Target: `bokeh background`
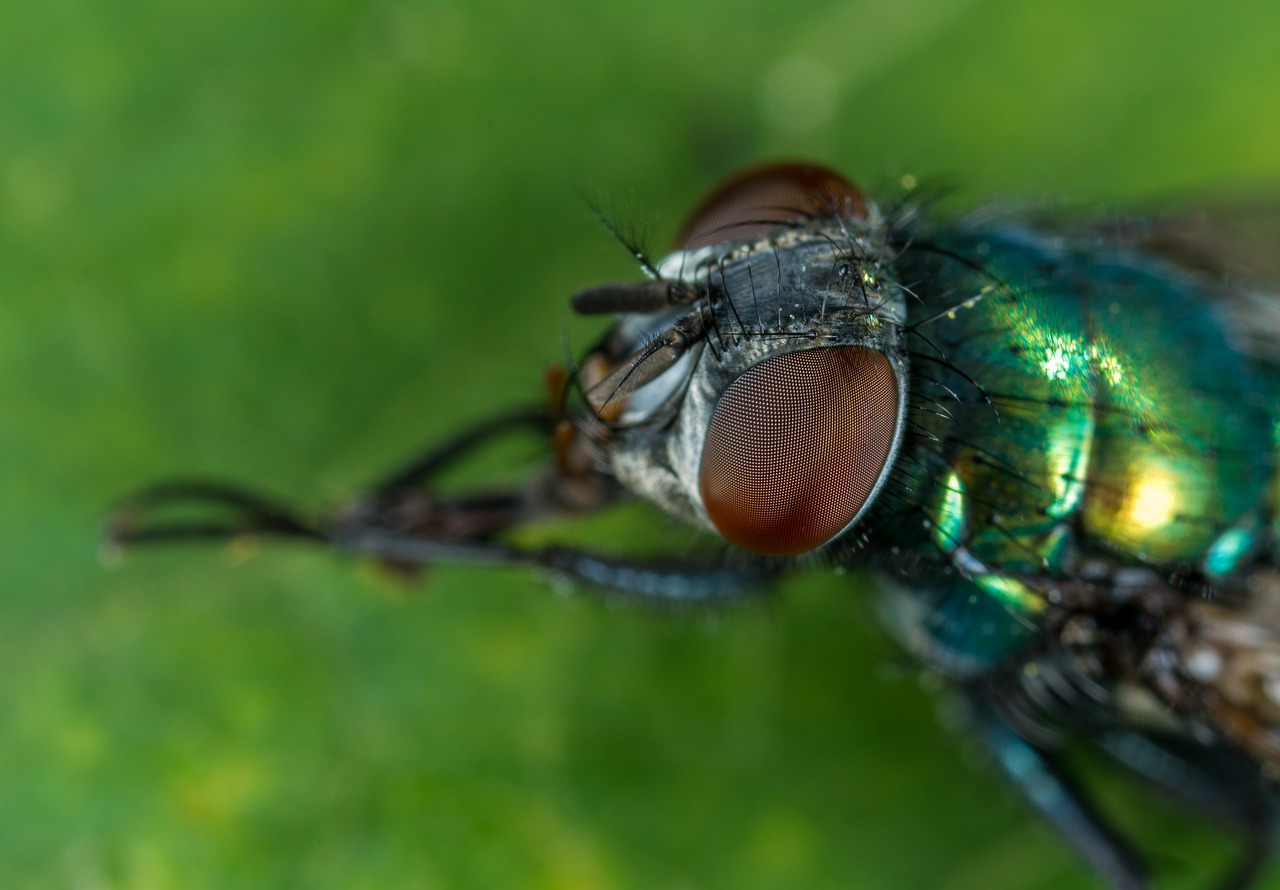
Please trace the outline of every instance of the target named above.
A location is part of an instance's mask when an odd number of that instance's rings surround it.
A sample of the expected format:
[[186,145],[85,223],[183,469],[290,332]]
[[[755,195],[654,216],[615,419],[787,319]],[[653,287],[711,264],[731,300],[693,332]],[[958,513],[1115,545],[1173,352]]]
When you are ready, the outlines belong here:
[[[0,887],[22,888],[1030,888],[1098,886],[998,782],[878,629],[864,583],[826,574],[789,581],[772,607],[674,619],[555,594],[520,572],[440,567],[407,589],[354,562],[293,546],[248,553],[195,547],[137,553],[115,568],[98,561],[98,524],[107,503],[145,480],[186,471],[250,480],[318,509],[336,504],[423,443],[497,408],[540,398],[543,366],[584,345],[601,324],[568,317],[567,296],[582,285],[635,275],[634,263],[592,220],[584,195],[659,250],[699,192],[739,165],[782,156],[820,159],[875,187],[909,175],[955,186],[961,201],[1062,199],[1080,206],[1280,191],[1280,5],[1137,2],[644,2],[135,0],[54,0],[0,6]],[[1202,886],[1232,852],[1229,841],[1100,770],[1107,802],[1179,887]],[[647,522],[635,515],[571,533],[621,540]],[[480,481],[536,455],[519,449],[470,471]]]

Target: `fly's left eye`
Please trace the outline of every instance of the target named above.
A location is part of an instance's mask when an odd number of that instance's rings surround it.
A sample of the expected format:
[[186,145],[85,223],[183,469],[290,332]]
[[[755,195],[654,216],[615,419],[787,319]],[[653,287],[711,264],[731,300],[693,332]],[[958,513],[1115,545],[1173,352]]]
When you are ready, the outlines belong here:
[[885,467],[896,432],[899,407],[898,389],[893,368],[883,352],[859,347],[827,347],[779,355],[752,368],[727,387],[714,412],[705,440],[699,473],[701,494],[709,518],[724,537],[746,550],[769,556],[794,556],[825,544],[847,527],[868,502]]

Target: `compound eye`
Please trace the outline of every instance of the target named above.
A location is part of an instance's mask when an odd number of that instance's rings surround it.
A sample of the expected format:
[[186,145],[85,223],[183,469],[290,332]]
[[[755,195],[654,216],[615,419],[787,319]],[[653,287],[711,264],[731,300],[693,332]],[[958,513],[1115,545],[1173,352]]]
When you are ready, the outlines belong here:
[[724,181],[706,197],[690,215],[675,242],[675,250],[692,249],[724,242],[760,238],[782,225],[817,218],[864,218],[867,212],[866,200],[860,191],[840,174],[820,166],[802,163],[786,162],[748,169]]
[[885,467],[896,432],[900,406],[895,372],[883,352],[859,347],[827,347],[779,355],[751,368],[728,387],[716,406],[706,437],[699,470],[701,495],[709,518],[723,537],[746,550],[769,556],[792,556],[817,548],[844,531],[867,503]]

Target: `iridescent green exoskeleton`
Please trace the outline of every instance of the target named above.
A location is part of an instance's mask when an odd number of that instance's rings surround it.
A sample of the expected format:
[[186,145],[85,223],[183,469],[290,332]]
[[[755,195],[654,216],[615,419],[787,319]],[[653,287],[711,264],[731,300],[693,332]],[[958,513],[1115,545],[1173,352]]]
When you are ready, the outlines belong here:
[[[188,480],[157,486],[131,497],[112,516],[109,535],[118,543],[262,534],[312,539],[404,569],[444,560],[529,565],[617,594],[671,603],[706,603],[750,595],[783,571],[820,564],[857,565],[879,576],[888,626],[918,659],[948,676],[1001,769],[1111,887],[1148,887],[1146,864],[1073,779],[1060,752],[1082,740],[1173,792],[1241,836],[1247,852],[1223,886],[1248,885],[1265,862],[1274,832],[1280,749],[1280,580],[1276,473],[1280,303],[1175,223],[1044,224],[992,213],[934,221],[916,198],[881,210],[830,169],[791,162],[750,170],[724,183],[694,210],[669,256],[654,264],[635,251],[648,280],[591,287],[573,298],[577,311],[618,317],[571,375],[554,385],[553,407],[504,413],[431,451],[331,516],[307,519],[239,487]],[[592,513],[633,497],[646,500],[722,542],[715,558],[639,560],[556,546],[522,548],[509,533],[518,526],[551,516]],[[430,483],[456,460],[514,430],[546,436],[550,459],[524,486],[472,495],[441,497]],[[174,505],[220,511],[206,520],[165,519]]]

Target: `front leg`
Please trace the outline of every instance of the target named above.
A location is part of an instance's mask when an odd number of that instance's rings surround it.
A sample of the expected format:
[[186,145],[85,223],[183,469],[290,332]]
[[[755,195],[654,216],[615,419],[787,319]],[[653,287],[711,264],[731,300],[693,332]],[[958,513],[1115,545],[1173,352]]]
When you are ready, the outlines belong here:
[[[350,505],[330,516],[310,517],[243,486],[200,480],[178,480],[149,487],[120,502],[107,519],[107,543],[117,548],[162,542],[231,540],[250,536],[304,540],[368,558],[410,575],[433,563],[524,566],[608,593],[662,606],[707,605],[746,598],[764,592],[777,572],[775,564],[746,555],[703,560],[617,557],[564,546],[525,547],[513,542],[511,532],[542,520],[600,512],[629,497],[613,477],[585,454],[582,439],[547,412],[534,409],[500,414],[430,449],[384,477]],[[547,440],[556,458],[522,486],[447,496],[438,495],[430,484],[448,469],[496,439],[531,432]]]

